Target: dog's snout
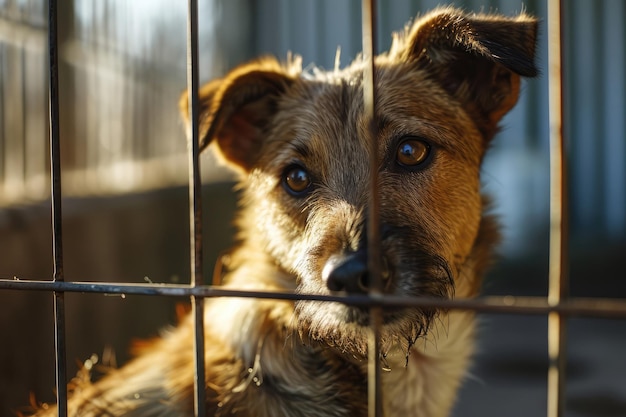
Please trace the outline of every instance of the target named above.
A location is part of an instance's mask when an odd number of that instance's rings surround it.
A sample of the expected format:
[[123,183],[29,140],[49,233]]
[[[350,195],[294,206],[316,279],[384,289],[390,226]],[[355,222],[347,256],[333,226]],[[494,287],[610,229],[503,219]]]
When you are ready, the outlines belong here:
[[[368,269],[368,260],[366,250],[359,250],[344,255],[331,257],[327,262],[323,272],[323,278],[329,290],[334,291],[343,291],[356,294],[364,294],[369,291],[370,275]],[[390,278],[389,266],[386,258],[383,258],[382,279],[386,281]]]
[[358,251],[350,253],[346,255],[332,257],[328,260],[324,270],[323,277],[329,290],[334,291],[345,291],[349,293],[367,293],[369,280],[368,276],[367,255],[363,249]]

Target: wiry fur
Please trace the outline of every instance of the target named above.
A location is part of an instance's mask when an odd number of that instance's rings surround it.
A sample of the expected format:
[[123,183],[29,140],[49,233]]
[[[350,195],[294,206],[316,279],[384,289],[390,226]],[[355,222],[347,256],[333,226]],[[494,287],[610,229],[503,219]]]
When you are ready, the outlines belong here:
[[[426,15],[397,35],[389,52],[376,57],[376,108],[382,249],[386,267],[385,294],[465,299],[476,295],[498,233],[493,220],[485,214],[479,179],[480,163],[501,118],[516,103],[521,76],[533,76],[537,72],[533,63],[536,21],[528,16],[471,15],[446,7]],[[367,121],[362,104],[362,62],[358,59],[344,70],[303,72],[297,59],[283,65],[269,57],[237,67],[222,79],[207,84],[200,92],[201,148],[211,145],[224,161],[241,173],[241,212],[237,222],[241,244],[233,254],[224,285],[238,289],[330,294],[327,270],[334,268],[337,257],[365,250],[370,152],[366,140]],[[338,303],[224,298],[206,301],[206,387],[209,416],[366,416],[367,311]],[[442,417],[448,415],[473,350],[474,318],[472,312],[440,312],[422,307],[384,311],[382,332],[383,396],[385,416]],[[76,389],[69,404],[70,415],[183,416],[192,415],[193,379],[192,324],[190,317],[125,366],[93,384],[83,384]],[[406,137],[420,138],[430,145],[429,158],[414,170],[397,164],[398,144]],[[285,170],[294,164],[305,169],[312,182],[308,192],[296,196],[284,186]],[[180,107],[187,118],[187,97],[183,96]]]

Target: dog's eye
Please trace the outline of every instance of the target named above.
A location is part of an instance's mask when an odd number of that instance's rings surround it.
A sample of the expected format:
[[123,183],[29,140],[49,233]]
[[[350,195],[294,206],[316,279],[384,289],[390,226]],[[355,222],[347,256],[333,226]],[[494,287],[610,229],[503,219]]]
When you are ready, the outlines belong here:
[[430,151],[430,146],[424,141],[415,137],[409,137],[401,141],[397,149],[396,156],[396,160],[398,164],[404,167],[411,168],[416,167],[424,162],[428,158]]
[[290,165],[285,171],[283,175],[283,184],[289,193],[295,196],[301,196],[305,194],[311,185],[311,179],[309,174],[306,169],[299,165]]

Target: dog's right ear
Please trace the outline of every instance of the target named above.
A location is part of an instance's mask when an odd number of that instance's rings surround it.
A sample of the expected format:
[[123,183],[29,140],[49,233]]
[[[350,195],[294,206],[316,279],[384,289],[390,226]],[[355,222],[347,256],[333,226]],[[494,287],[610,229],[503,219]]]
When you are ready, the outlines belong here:
[[538,24],[537,19],[523,13],[515,17],[487,14],[467,14],[461,10],[445,6],[425,15],[402,33],[395,34],[390,56],[398,61],[414,63],[426,72],[465,107],[487,139],[492,137],[502,116],[514,106],[518,98],[520,89],[520,77],[535,77],[538,72],[534,62]]
[[[199,147],[202,152],[211,142],[216,141],[218,153],[229,165],[247,173],[255,163],[268,124],[276,110],[276,100],[295,80],[294,70],[283,66],[273,59],[266,58],[236,67],[223,78],[214,80],[199,89]],[[179,107],[186,125],[189,126],[189,114],[188,93],[184,92],[179,101]]]

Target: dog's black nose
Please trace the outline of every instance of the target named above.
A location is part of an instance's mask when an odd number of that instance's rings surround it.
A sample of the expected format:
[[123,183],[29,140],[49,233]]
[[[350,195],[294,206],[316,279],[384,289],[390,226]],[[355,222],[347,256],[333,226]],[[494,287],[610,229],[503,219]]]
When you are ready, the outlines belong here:
[[349,293],[364,294],[368,292],[369,284],[369,280],[367,254],[365,250],[359,250],[340,257],[332,257],[327,263],[323,273],[328,289],[332,291],[345,291]]

